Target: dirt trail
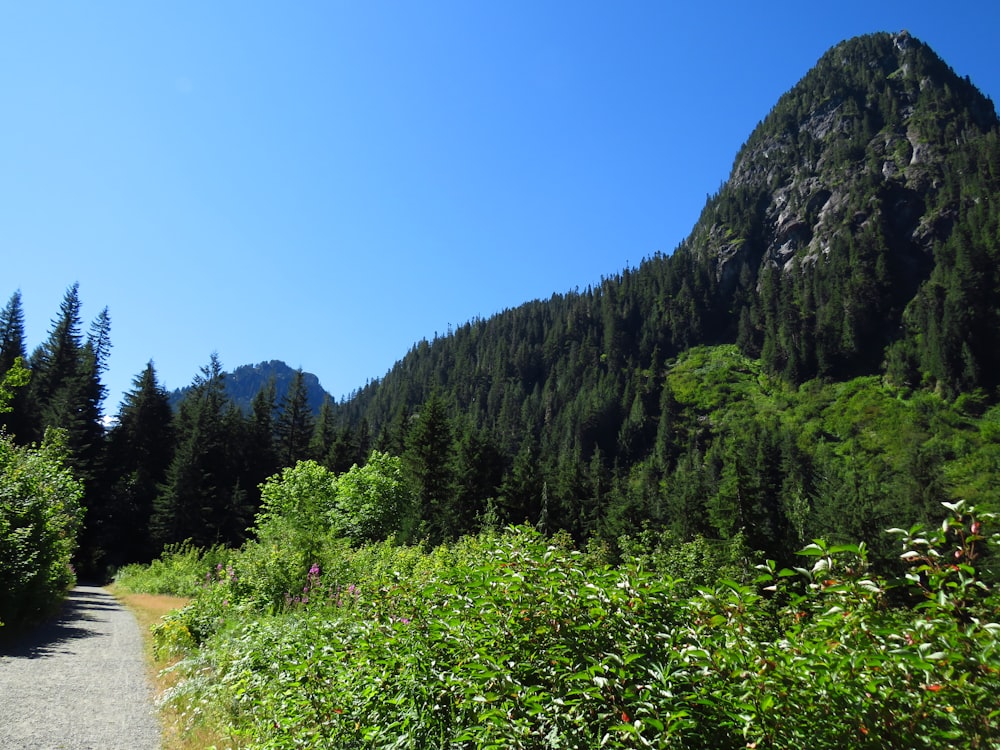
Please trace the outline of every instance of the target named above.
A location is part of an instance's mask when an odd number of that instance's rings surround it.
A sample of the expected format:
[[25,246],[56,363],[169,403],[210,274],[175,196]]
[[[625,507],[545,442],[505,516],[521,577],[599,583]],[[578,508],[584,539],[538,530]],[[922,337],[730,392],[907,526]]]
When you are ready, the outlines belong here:
[[60,616],[0,651],[0,750],[56,750],[158,750],[161,746],[161,732],[152,703],[152,689],[146,675],[141,635],[134,617],[103,589],[80,585],[71,592]]

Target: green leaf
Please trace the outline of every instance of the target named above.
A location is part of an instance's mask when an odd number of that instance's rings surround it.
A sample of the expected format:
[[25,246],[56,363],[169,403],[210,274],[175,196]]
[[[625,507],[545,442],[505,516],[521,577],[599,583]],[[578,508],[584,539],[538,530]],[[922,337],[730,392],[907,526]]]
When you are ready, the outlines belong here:
[[797,552],[797,554],[805,556],[821,556],[826,554],[826,550],[816,543],[812,543]]

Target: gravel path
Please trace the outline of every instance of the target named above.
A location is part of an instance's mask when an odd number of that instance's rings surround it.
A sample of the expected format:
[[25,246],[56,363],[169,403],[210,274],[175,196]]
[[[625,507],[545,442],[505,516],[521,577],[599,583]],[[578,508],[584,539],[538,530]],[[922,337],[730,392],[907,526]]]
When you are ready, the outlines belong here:
[[102,588],[80,586],[70,592],[61,616],[0,651],[0,750],[53,750],[60,748],[75,750],[156,750],[161,747],[161,733],[152,703],[152,690],[146,674],[141,635],[134,617]]

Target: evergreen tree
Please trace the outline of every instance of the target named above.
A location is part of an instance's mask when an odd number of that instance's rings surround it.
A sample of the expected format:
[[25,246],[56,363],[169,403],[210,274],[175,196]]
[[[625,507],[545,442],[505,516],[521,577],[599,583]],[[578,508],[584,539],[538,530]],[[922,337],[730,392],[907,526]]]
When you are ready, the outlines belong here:
[[108,480],[110,499],[106,524],[99,542],[108,552],[109,560],[116,565],[132,562],[146,562],[155,555],[150,536],[150,523],[159,486],[165,482],[173,451],[173,417],[167,392],[158,383],[154,367],[151,361],[133,381],[133,389],[126,394],[108,439]]
[[17,358],[27,361],[24,339],[24,319],[21,294],[19,290],[13,294],[5,307],[0,313],[0,377],[10,369]]
[[103,535],[100,528],[106,513],[107,494],[103,485],[104,431],[101,421],[101,406],[105,391],[100,379],[110,347],[110,319],[106,308],[96,319],[86,340],[82,338],[78,286],[74,284],[67,290],[48,338],[31,356],[32,375],[28,393],[30,423],[29,434],[32,440],[40,440],[46,428],[57,427],[64,431],[68,465],[84,486],[83,506],[86,510],[77,559],[79,570],[86,575],[103,575],[103,552],[97,540]]
[[309,458],[310,442],[313,436],[314,423],[313,416],[308,404],[308,396],[302,372],[300,368],[294,375],[288,390],[281,402],[279,413],[275,426],[277,455],[282,466],[290,467],[300,460]]
[[202,369],[180,407],[176,419],[176,448],[166,476],[154,503],[151,530],[154,546],[160,549],[165,545],[189,540],[204,547],[224,540],[217,523],[220,510],[227,503],[235,486],[230,480],[226,449],[228,438],[224,430],[224,420],[227,401],[223,382],[224,376],[217,354],[213,354],[209,364]]
[[514,459],[511,469],[504,478],[500,490],[499,504],[505,518],[512,523],[536,523],[540,514],[542,497],[545,480],[540,467],[540,449],[537,439],[530,435],[522,444]]
[[475,521],[486,512],[488,502],[495,497],[502,481],[504,464],[500,450],[487,434],[481,433],[468,423],[464,423],[456,443],[455,457],[456,511],[455,528],[460,533],[467,533],[473,530]]
[[79,372],[83,343],[81,331],[80,304],[78,285],[74,284],[68,289],[60,306],[60,314],[53,322],[48,338],[32,354],[30,362],[32,377],[29,393],[33,424],[32,440],[39,442],[46,426],[68,426],[63,423],[70,418],[76,405],[67,392],[72,390]]
[[[24,366],[28,361],[25,345],[24,318],[21,293],[17,290],[0,313],[0,379],[14,368],[19,359]],[[7,412],[0,412],[0,426],[15,437],[23,433],[27,435],[30,424],[27,419],[27,388],[19,388],[13,392]]]
[[432,543],[438,543],[455,538],[461,530],[459,526],[460,513],[457,507],[453,457],[453,431],[442,397],[435,392],[422,406],[408,435],[404,462],[414,493],[420,517]]
[[308,449],[309,458],[319,463],[324,462],[334,441],[336,434],[335,417],[331,398],[327,394],[321,404],[319,414],[316,420]]
[[276,382],[273,376],[257,393],[253,398],[246,442],[248,457],[247,462],[250,472],[252,486],[256,487],[279,470],[275,440]]

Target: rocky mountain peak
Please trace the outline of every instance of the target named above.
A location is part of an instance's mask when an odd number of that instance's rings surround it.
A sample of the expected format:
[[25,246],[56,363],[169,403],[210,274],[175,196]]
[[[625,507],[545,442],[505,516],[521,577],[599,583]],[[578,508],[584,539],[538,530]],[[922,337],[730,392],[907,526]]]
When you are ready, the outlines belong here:
[[[956,75],[932,50],[904,30],[896,34],[875,34],[846,41],[829,50],[796,86],[786,93],[756,129],[736,157],[730,179],[705,210],[690,239],[699,252],[717,258],[717,277],[724,288],[734,285],[743,265],[786,268],[816,262],[827,254],[838,236],[876,227],[915,275],[927,261],[933,241],[947,236],[956,207],[939,195],[947,162],[966,143],[998,125],[994,106],[969,81]],[[740,211],[717,209],[735,202]]]

